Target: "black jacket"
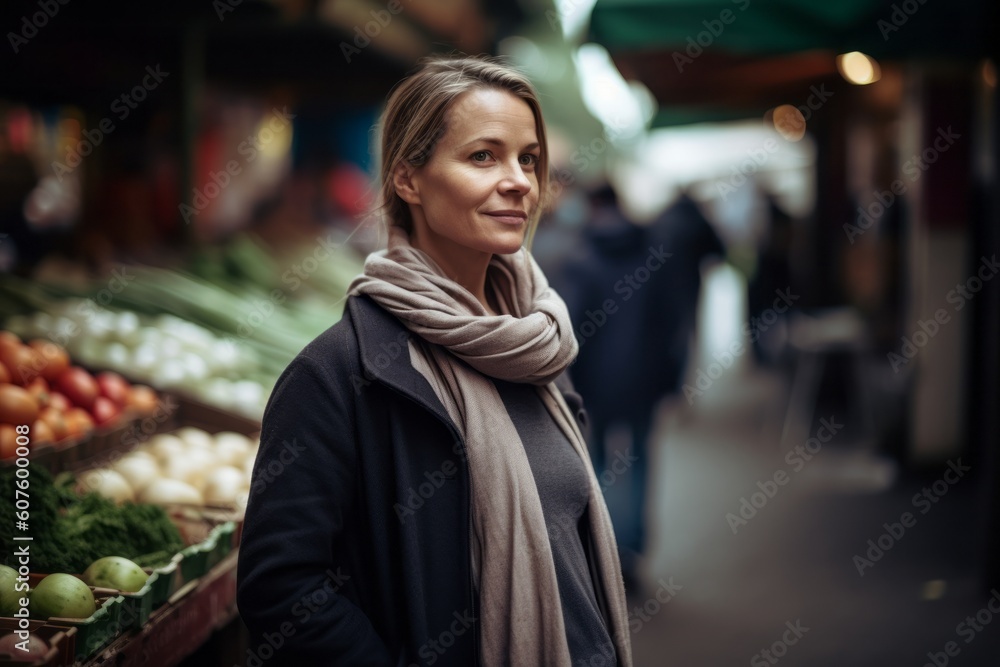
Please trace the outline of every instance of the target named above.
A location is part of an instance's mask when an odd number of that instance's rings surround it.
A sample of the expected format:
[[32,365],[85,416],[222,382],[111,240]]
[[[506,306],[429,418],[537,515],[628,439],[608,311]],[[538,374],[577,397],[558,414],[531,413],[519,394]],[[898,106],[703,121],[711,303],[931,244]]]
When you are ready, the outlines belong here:
[[[251,636],[246,665],[284,665],[431,665],[465,667],[478,664],[478,603],[474,596],[470,565],[471,509],[469,476],[461,436],[428,383],[410,363],[407,342],[412,333],[367,297],[350,297],[343,319],[307,346],[279,378],[264,415],[261,441],[242,537],[238,568],[238,607]],[[579,397],[560,382],[567,401],[583,427],[585,420]]]

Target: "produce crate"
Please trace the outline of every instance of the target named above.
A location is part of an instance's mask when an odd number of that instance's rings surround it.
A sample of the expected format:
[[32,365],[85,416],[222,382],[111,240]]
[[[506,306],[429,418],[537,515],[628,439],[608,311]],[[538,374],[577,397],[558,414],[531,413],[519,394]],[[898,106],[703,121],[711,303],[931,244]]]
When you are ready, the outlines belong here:
[[[75,659],[82,660],[93,654],[126,630],[130,628],[131,618],[122,619],[124,599],[117,591],[110,589],[90,587],[97,603],[97,609],[93,615],[86,619],[52,617],[45,622],[51,626],[76,629]],[[46,574],[31,573],[29,577],[29,584],[33,590]]]
[[184,426],[193,426],[204,430],[209,433],[214,434],[224,431],[231,431],[249,435],[260,432],[261,426],[260,421],[213,406],[189,395],[180,393],[174,395],[178,402],[177,423]]
[[235,533],[236,523],[230,521],[217,526],[213,528],[209,538],[214,540],[214,544],[211,544],[208,554],[208,568],[210,569],[215,566],[225,558],[234,549],[233,538]]
[[133,437],[129,437],[144,418],[134,412],[130,411],[123,414],[120,420],[115,426],[108,428],[99,428],[93,432],[91,436],[78,444],[69,469],[75,472],[94,467],[104,467],[110,465],[124,454],[133,449],[136,443]]
[[157,609],[167,602],[181,587],[183,583],[182,575],[179,566],[181,556],[177,553],[168,565],[155,568],[143,568],[152,575],[149,580],[151,601],[153,610]]
[[[88,435],[74,439],[68,439],[55,443],[31,444],[29,458],[32,463],[43,467],[55,476],[62,472],[73,471],[106,464],[134,446],[130,439],[124,437],[141,421],[141,417],[132,412],[126,412],[113,427],[97,429]],[[14,465],[15,459],[11,458],[0,462],[0,467]]]
[[47,620],[49,625],[75,628],[77,632],[75,659],[84,661],[125,631],[127,629],[122,620],[123,598],[110,589],[92,588],[99,606],[96,612],[87,619],[58,618],[54,617]]
[[123,599],[123,604],[121,615],[123,630],[139,629],[147,622],[154,608],[154,589],[159,579],[159,572],[153,571],[142,588],[135,592],[117,591]]
[[167,508],[170,517],[177,527],[187,547],[180,552],[183,557],[180,564],[185,583],[203,575],[215,564],[222,560],[236,545],[234,538],[237,523],[227,518],[232,514],[187,506],[175,505]]
[[[0,653],[0,667],[24,667],[29,664],[35,667],[69,667],[75,662],[76,628],[62,628],[49,625],[42,621],[33,620],[28,622],[28,631],[44,640],[50,646],[49,650],[44,657],[31,663],[7,660]],[[19,628],[19,620],[2,618],[0,622],[0,637]]]

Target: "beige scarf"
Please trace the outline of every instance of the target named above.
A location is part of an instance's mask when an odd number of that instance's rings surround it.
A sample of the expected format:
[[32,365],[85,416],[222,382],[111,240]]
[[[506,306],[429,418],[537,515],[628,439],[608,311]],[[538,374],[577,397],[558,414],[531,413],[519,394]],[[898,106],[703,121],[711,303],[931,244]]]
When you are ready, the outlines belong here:
[[583,460],[590,479],[588,515],[600,580],[594,582],[599,598],[603,592],[610,618],[605,619],[621,665],[631,665],[627,609],[613,529],[580,431],[559,390],[551,383],[574,359],[578,349],[564,302],[551,288],[530,254],[523,249],[511,255],[495,255],[488,271],[488,288],[493,289],[502,314],[493,317],[469,291],[446,277],[430,256],[412,247],[405,230],[392,228],[387,250],[372,254],[365,263],[364,274],[353,281],[348,293],[369,295],[423,341],[410,345],[411,363],[425,377],[465,438],[471,477],[474,531],[472,567],[480,598],[481,648],[484,666],[568,667],[571,663],[548,532],[531,469],[518,434],[490,378],[535,384],[547,408]]

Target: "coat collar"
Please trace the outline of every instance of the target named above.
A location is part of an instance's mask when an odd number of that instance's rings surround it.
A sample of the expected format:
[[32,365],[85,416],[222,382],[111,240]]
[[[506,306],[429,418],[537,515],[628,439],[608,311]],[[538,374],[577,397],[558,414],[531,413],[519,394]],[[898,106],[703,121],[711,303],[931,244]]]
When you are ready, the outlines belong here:
[[410,363],[409,340],[415,336],[397,318],[382,308],[370,297],[362,295],[348,297],[347,308],[354,326],[358,342],[363,371],[366,378],[373,378],[417,402],[454,429],[454,425],[445,408],[426,379]]

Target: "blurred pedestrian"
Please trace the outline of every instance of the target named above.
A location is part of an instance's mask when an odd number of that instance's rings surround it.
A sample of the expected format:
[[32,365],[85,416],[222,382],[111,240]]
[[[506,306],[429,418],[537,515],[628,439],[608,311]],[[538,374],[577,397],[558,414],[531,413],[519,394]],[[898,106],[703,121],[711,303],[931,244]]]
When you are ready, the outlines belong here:
[[[584,398],[590,418],[590,452],[606,495],[618,543],[627,590],[634,591],[638,585],[638,563],[645,546],[649,445],[663,372],[671,372],[661,364],[662,333],[649,325],[657,319],[655,297],[669,272],[670,256],[650,241],[647,230],[630,220],[621,210],[614,187],[605,183],[589,192],[590,212],[582,237],[583,249],[550,270],[551,281],[566,301],[582,349],[571,371],[574,383]],[[622,432],[623,438],[610,437]]]
[[658,280],[652,286],[649,296],[651,303],[647,325],[658,334],[663,344],[653,347],[654,364],[663,371],[657,375],[656,396],[670,396],[680,392],[697,325],[697,309],[701,294],[702,275],[706,262],[724,258],[726,249],[718,234],[695,200],[686,191],[649,224],[649,243],[671,254],[671,260]]

